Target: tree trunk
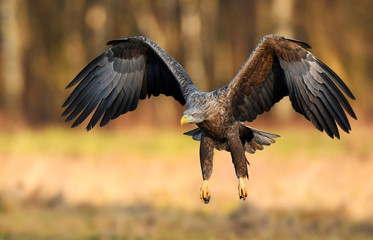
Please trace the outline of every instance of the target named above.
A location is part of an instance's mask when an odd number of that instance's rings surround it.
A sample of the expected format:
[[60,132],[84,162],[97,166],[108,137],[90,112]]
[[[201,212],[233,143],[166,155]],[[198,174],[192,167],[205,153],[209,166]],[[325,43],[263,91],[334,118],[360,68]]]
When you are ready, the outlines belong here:
[[20,110],[21,101],[23,85],[23,79],[21,59],[19,28],[18,29],[17,12],[20,0],[0,0],[0,15],[1,43],[0,41],[1,49],[1,60],[3,65],[2,74],[2,82],[0,83],[2,86],[2,96],[1,103],[7,113],[19,114]]

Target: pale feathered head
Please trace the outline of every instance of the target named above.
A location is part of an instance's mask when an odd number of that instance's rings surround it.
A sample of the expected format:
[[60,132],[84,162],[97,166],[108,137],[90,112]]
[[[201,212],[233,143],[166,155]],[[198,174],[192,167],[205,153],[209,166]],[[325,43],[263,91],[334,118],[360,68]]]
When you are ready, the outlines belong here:
[[185,111],[184,110],[183,116],[181,119],[181,126],[185,125],[186,124],[194,124],[199,123],[205,120],[205,116],[204,112],[200,110],[197,108],[192,108]]

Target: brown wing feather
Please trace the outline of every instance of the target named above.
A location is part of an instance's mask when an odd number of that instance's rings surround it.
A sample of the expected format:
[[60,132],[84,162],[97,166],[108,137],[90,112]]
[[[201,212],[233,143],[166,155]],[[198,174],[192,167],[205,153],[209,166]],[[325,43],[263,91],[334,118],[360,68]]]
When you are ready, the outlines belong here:
[[257,116],[265,111],[269,111],[273,105],[284,97],[289,95],[293,108],[298,112],[302,114],[313,123],[316,128],[322,131],[325,130],[328,135],[332,137],[340,137],[336,123],[347,133],[351,128],[345,113],[346,110],[353,118],[357,118],[349,103],[342,92],[344,92],[350,98],[354,99],[353,95],[346,85],[332,70],[319,60],[304,47],[309,47],[309,45],[300,41],[273,35],[268,35],[261,40],[254,51],[243,65],[238,73],[228,86],[228,97],[230,100],[232,114],[238,121],[253,121]]

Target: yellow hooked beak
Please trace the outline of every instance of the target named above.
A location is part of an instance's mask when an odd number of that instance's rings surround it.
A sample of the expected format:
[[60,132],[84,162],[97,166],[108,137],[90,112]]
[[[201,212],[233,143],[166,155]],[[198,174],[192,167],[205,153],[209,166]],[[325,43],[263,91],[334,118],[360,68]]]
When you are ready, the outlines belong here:
[[183,117],[182,117],[180,122],[181,126],[182,126],[188,123],[189,121],[189,119],[187,115],[183,115]]

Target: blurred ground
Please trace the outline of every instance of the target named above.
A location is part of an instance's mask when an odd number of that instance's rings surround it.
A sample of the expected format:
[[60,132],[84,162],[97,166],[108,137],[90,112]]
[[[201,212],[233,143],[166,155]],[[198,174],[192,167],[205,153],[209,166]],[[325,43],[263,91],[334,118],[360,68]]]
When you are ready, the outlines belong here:
[[204,205],[199,198],[201,179],[197,143],[181,133],[187,129],[173,130],[158,130],[142,128],[115,131],[100,129],[86,133],[79,129],[53,128],[4,132],[0,134],[0,239],[246,239],[250,238],[259,239],[373,239],[373,233],[373,157],[372,126],[364,125],[354,126],[351,134],[342,134],[341,140],[331,140],[325,134],[317,132],[310,125],[287,128],[255,127],[282,135],[275,144],[254,155],[247,155],[251,163],[249,168],[250,180],[247,184],[249,196],[245,202],[238,199],[237,182],[229,153],[216,151],[214,170],[210,185],[212,196],[210,204]]

